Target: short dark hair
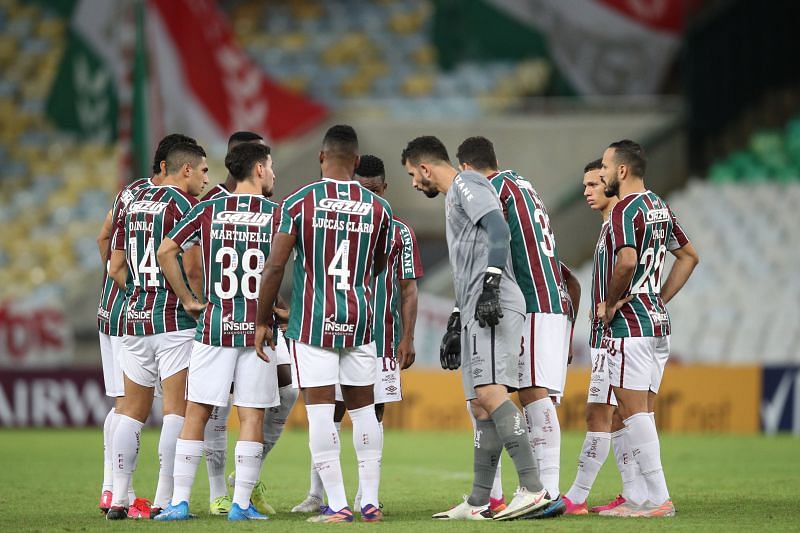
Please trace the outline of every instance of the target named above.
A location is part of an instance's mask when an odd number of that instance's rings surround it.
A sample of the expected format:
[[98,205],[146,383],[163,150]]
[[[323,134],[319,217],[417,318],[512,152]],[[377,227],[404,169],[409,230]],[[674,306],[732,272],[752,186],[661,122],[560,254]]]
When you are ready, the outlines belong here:
[[380,178],[385,180],[385,169],[383,161],[379,158],[373,155],[362,155],[358,166],[356,169],[355,174],[363,178]]
[[643,148],[637,143],[631,140],[625,139],[610,144],[609,147],[615,149],[615,161],[619,164],[624,164],[630,167],[630,173],[635,176],[640,177],[644,177],[647,162]]
[[248,143],[263,140],[262,136],[254,132],[246,131],[237,131],[230,135],[228,142],[228,148],[229,152],[233,146],[243,143]]
[[225,165],[233,178],[238,182],[244,181],[252,174],[254,166],[260,162],[266,163],[270,153],[270,147],[263,145],[249,142],[245,142],[237,145],[229,151],[225,158]]
[[202,147],[196,144],[184,143],[178,143],[173,146],[166,155],[166,169],[168,174],[172,174],[179,171],[185,164],[196,165],[202,157],[206,157],[206,153]]
[[602,159],[596,159],[586,164],[584,168],[584,174],[590,171],[596,170],[600,170],[602,167]]
[[322,146],[322,150],[334,157],[349,157],[358,155],[358,137],[353,127],[349,125],[334,125],[328,129],[323,139]]
[[446,147],[436,136],[421,136],[409,141],[401,156],[401,164],[405,165],[407,161],[415,166],[426,161],[433,161],[450,162]]
[[179,133],[174,133],[166,136],[160,141],[155,152],[153,161],[152,174],[157,176],[161,171],[161,162],[166,160],[168,154],[172,147],[179,143],[192,144],[197,144],[195,139]]
[[487,138],[480,136],[474,136],[466,139],[462,142],[458,148],[456,156],[460,164],[468,164],[476,169],[485,170],[498,170],[497,159],[492,142]]

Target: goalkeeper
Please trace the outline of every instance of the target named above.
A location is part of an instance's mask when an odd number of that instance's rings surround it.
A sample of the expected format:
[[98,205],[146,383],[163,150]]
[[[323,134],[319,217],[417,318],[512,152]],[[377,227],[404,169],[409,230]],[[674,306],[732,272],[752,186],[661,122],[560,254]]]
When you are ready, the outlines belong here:
[[[509,249],[510,234],[497,193],[484,176],[472,171],[458,172],[451,164],[445,147],[436,137],[424,136],[410,141],[402,155],[402,163],[413,180],[413,187],[431,198],[445,192],[446,233],[457,303],[442,342],[440,354],[443,369],[461,369],[465,395],[477,420],[474,447],[474,476],[472,492],[464,502],[447,511],[433,515],[436,519],[459,520],[502,520],[541,515],[550,502],[547,492],[542,486],[533,456],[523,415],[509,399],[508,391],[518,387],[518,361],[525,308],[524,298],[514,278]],[[493,516],[489,508],[489,498],[497,463],[504,447],[513,461],[519,477],[519,489],[507,508]]]

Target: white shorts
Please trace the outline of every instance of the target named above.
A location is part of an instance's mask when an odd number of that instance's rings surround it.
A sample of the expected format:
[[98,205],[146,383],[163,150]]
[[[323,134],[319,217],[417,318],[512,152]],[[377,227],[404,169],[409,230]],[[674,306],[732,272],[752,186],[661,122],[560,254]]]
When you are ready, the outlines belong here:
[[602,348],[590,348],[591,366],[591,375],[589,387],[587,403],[607,404],[614,406],[618,406],[610,381],[609,371],[606,350]]
[[292,378],[292,384],[294,388],[318,387],[337,384],[360,386],[373,385],[376,380],[376,347],[374,342],[359,346],[347,348],[326,348],[308,345],[290,339]]
[[195,329],[188,329],[178,331],[141,336],[126,335],[121,338],[124,346],[122,361],[122,369],[125,375],[132,381],[144,387],[155,387],[159,380],[163,381],[178,372],[188,367]]
[[283,333],[279,328],[277,337],[275,341],[276,349],[276,353],[277,365],[287,365],[291,364],[291,357],[288,346],[287,341]]
[[107,396],[112,397],[124,397],[124,382],[121,361],[122,356],[121,352],[124,348],[122,344],[122,337],[114,336],[99,332],[101,358],[105,391]]
[[527,313],[525,317],[522,342],[519,359],[519,389],[535,386],[548,389],[549,396],[562,396],[565,386],[569,345],[572,327],[567,315],[546,313]]
[[612,386],[633,390],[651,391],[658,394],[665,366],[669,357],[670,345],[670,336],[661,337],[644,337],[604,338],[603,342],[607,353],[607,360],[610,382]]
[[188,376],[188,401],[220,407],[227,406],[233,383],[233,405],[254,408],[269,408],[280,404],[277,380],[277,357],[273,358],[274,352],[267,347],[267,352],[271,362],[265,362],[258,357],[253,347],[224,347],[207,345],[194,341],[191,355]]
[[[376,358],[376,381],[374,385],[374,404],[380,404],[398,402],[402,400],[400,369],[395,358],[388,357]],[[336,401],[344,401],[341,386],[337,384],[335,390],[335,397]]]

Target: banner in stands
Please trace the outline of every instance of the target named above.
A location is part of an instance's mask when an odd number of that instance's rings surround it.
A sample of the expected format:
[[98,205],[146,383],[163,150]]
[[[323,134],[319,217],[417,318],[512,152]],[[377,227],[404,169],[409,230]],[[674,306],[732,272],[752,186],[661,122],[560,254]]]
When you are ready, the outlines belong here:
[[0,303],[0,367],[29,368],[34,367],[60,366],[71,362],[74,356],[72,331],[62,310],[55,306],[7,301]]
[[773,434],[783,431],[789,431],[796,435],[800,435],[800,366],[790,367],[767,367],[763,369],[763,380],[761,404],[761,410],[762,430],[767,434]]
[[466,3],[458,0],[437,0],[433,36],[438,46],[440,59],[445,67],[454,66],[459,60],[522,59],[545,58],[553,66],[554,72],[549,94],[616,95],[656,94],[666,73],[676,56],[680,44],[685,12],[701,4],[703,0],[663,0],[655,1],[621,0],[486,0]]
[[66,47],[47,102],[47,116],[61,129],[76,133],[82,139],[106,142],[120,140],[127,147],[130,142],[137,166],[133,169],[144,176],[149,169],[148,161],[158,139],[168,132],[183,132],[207,146],[224,142],[234,130],[252,130],[275,142],[303,133],[323,120],[328,111],[324,106],[271,80],[235,41],[229,22],[213,0],[147,0],[143,2],[110,2],[106,0],[62,0],[61,11],[70,14]]

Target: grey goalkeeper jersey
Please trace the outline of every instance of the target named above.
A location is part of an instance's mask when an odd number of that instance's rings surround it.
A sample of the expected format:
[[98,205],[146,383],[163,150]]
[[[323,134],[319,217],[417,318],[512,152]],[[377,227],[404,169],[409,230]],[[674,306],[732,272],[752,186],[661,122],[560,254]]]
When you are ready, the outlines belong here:
[[[445,202],[446,214],[446,235],[457,303],[461,311],[462,323],[474,317],[477,300],[482,292],[484,276],[488,266],[488,234],[484,228],[477,225],[480,219],[489,212],[495,210],[502,212],[501,202],[497,193],[487,178],[475,171],[464,171],[457,175],[446,196]],[[524,297],[515,280],[510,251],[504,269],[500,286],[500,299],[502,308],[525,314],[525,304]]]

